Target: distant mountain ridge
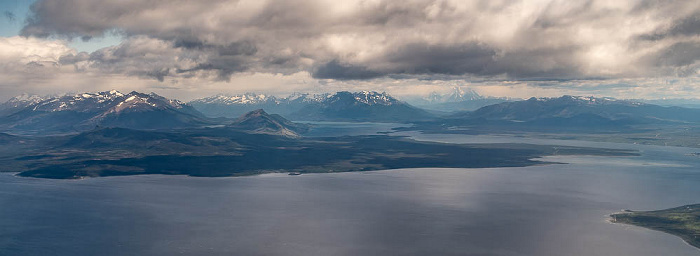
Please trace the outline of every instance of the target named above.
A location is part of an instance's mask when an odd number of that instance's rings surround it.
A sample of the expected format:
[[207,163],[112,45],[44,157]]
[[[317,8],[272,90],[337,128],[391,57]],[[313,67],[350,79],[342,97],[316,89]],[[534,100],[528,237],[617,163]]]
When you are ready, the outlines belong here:
[[38,103],[46,99],[47,98],[37,95],[24,93],[17,96],[11,98],[7,101],[1,104],[0,105],[0,116],[8,115],[18,111],[30,105]]
[[296,93],[284,98],[251,93],[231,96],[221,94],[188,102],[194,107],[206,115],[213,117],[237,117],[248,112],[258,109],[264,109],[267,113],[278,114],[294,120],[317,121],[378,121],[385,122],[404,121],[412,119],[420,120],[430,117],[429,113],[401,101],[385,93],[367,91],[355,92],[342,91],[332,94],[310,94]]
[[209,122],[202,114],[190,106],[179,101],[165,98],[154,93],[148,94],[133,92],[126,94],[114,90],[105,92],[89,93],[83,93],[43,99],[20,108],[8,115],[0,118],[0,129],[7,131],[48,133],[75,132],[88,130],[98,126],[131,128],[136,129],[163,129],[200,126]]
[[267,112],[284,115],[288,115],[298,110],[312,102],[317,102],[327,94],[315,95],[296,93],[284,98],[262,94],[250,93],[234,95],[219,94],[209,97],[198,99],[188,102],[192,106],[199,111],[210,117],[221,117],[236,118],[244,114],[257,109],[265,109]]
[[452,88],[452,92],[444,93],[432,92],[426,96],[419,98],[408,98],[407,101],[419,107],[430,110],[446,112],[465,111],[470,111],[485,106],[513,100],[513,99],[508,98],[486,97],[481,95],[472,89],[470,88],[457,86]]
[[274,96],[269,96],[264,94],[248,93],[244,93],[246,94],[234,95],[219,94],[212,96],[203,98],[191,101],[190,104],[198,103],[219,104],[227,105],[246,104],[250,104],[271,103],[269,102],[279,103],[279,100]]
[[430,119],[434,116],[422,109],[412,106],[393,97],[385,93],[381,93],[369,91],[355,92],[342,91],[328,96],[316,102],[311,103],[299,110],[291,114],[289,117],[295,120],[316,121],[353,121],[376,122],[405,122]]
[[676,107],[693,108],[700,108],[700,99],[694,99],[690,98],[684,99],[685,98],[682,98],[678,99],[655,99],[651,100],[647,99],[639,99],[634,101],[636,101],[662,106]]
[[562,127],[593,127],[620,126],[640,124],[666,124],[690,122],[700,122],[700,110],[675,107],[665,107],[633,101],[621,100],[610,98],[604,98],[573,96],[567,96],[556,98],[532,98],[522,101],[506,102],[483,107],[475,111],[458,113],[446,118],[455,121],[460,121],[464,123],[495,123],[519,125],[530,125],[549,126],[553,128]]
[[482,96],[477,93],[477,92],[470,88],[462,87],[453,87],[451,92],[446,94],[440,94],[436,92],[432,92],[432,93],[423,99],[430,103],[440,103],[457,102],[473,100],[478,100],[486,98]]

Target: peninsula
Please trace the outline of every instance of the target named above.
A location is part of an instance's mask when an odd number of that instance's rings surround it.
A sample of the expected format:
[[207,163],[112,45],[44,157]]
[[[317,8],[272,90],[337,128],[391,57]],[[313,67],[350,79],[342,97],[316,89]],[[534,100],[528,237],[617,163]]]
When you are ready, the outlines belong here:
[[613,223],[621,223],[634,225],[660,231],[680,237],[689,244],[700,249],[700,204],[694,204],[669,209],[654,211],[626,211],[619,213],[611,214]]

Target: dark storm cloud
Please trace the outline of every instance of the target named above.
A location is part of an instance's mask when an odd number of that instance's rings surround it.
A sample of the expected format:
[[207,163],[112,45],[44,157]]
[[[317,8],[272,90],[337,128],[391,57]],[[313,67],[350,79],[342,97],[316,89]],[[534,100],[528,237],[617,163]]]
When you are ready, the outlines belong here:
[[313,78],[328,79],[350,80],[361,79],[368,79],[380,77],[385,74],[369,70],[365,67],[349,65],[350,64],[342,64],[337,60],[333,60],[318,67],[312,74]]
[[660,30],[653,33],[641,35],[639,38],[643,40],[659,40],[664,39],[668,37],[681,36],[696,36],[700,35],[700,11],[692,14],[686,17],[673,21],[672,25],[666,28]]
[[494,63],[496,54],[495,50],[475,43],[454,46],[432,45],[414,43],[403,45],[396,49],[385,53],[378,62],[386,64],[384,68],[377,68],[373,70],[367,67],[345,64],[341,64],[337,59],[320,66],[312,75],[316,78],[328,78],[345,80],[360,79],[369,79],[392,74],[436,74],[453,75],[476,74],[487,74],[489,66]]
[[223,55],[254,55],[257,51],[255,44],[251,42],[233,42],[225,45],[209,44],[205,42],[194,39],[180,39],[173,41],[174,48],[182,48],[190,50],[215,50],[218,54]]
[[507,74],[511,77],[523,80],[556,80],[579,79],[590,79],[591,75],[584,75],[577,60],[571,57],[571,53],[579,51],[578,46],[564,46],[562,47],[554,47],[543,49],[531,49],[505,53],[494,62],[489,71],[490,74]]
[[647,55],[639,61],[653,66],[658,67],[660,72],[670,73],[676,76],[684,77],[689,76],[697,76],[700,69],[700,42],[678,42]]
[[660,75],[692,75],[697,66],[700,4],[695,1],[613,1],[594,0],[582,1],[461,1],[439,0],[377,1],[341,1],[311,0],[289,1],[208,0],[198,1],[174,0],[132,1],[110,0],[40,0],[33,4],[22,34],[27,36],[92,39],[111,32],[123,35],[127,38],[122,45],[96,51],[86,61],[84,56],[67,56],[60,61],[78,66],[163,80],[169,76],[213,76],[220,81],[240,72],[289,73],[308,70],[316,79],[363,80],[381,77],[404,77],[433,75],[437,77],[463,76],[498,77],[527,80],[551,80],[616,78],[649,74]]
[[677,67],[690,65],[695,63],[700,57],[700,42],[681,42],[672,45],[664,49],[656,54],[652,59],[654,59],[656,65],[661,66],[672,66]]
[[471,43],[447,46],[441,45],[430,45],[415,43],[404,45],[386,54],[386,61],[393,64],[396,67],[390,73],[423,74],[446,74],[451,75],[474,74],[489,74],[488,67],[495,62],[496,54],[496,50],[486,46],[475,43]]

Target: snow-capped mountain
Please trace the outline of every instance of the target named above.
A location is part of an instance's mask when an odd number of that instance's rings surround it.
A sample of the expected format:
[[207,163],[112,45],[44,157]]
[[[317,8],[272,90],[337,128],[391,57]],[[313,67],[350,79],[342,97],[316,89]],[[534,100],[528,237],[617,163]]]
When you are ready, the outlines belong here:
[[298,111],[291,114],[290,117],[295,120],[322,121],[363,121],[386,122],[399,122],[420,120],[424,120],[432,117],[432,115],[425,111],[398,100],[388,94],[368,91],[356,92],[341,91],[334,94],[329,94],[323,97],[315,97],[316,101],[309,104]]
[[46,98],[41,96],[32,94],[23,93],[23,94],[16,96],[1,104],[0,105],[0,116],[8,115],[15,112],[20,110],[30,105],[35,104],[44,100]]
[[253,110],[262,109],[271,114],[277,114],[297,120],[324,120],[369,121],[374,120],[389,121],[406,120],[411,117],[411,112],[417,120],[429,116],[427,112],[411,106],[387,94],[369,91],[353,92],[342,91],[344,92],[318,94],[294,93],[286,97],[278,97],[261,94],[248,93],[239,95],[218,95],[191,101],[190,104],[205,115],[213,117],[238,117]]
[[469,88],[458,87],[454,87],[452,92],[449,94],[443,97],[442,101],[445,102],[456,102],[467,101],[471,100],[472,101],[477,100],[484,99],[484,97],[480,95],[475,91]]
[[3,106],[14,107],[22,107],[27,106],[31,104],[37,103],[45,99],[45,97],[33,94],[21,93],[23,94],[21,94],[10,99],[6,102],[2,104]]
[[487,105],[495,104],[512,100],[507,98],[485,97],[479,94],[470,88],[464,87],[453,87],[451,92],[445,93],[432,92],[426,96],[417,98],[415,97],[406,99],[408,102],[425,109],[449,112],[474,110]]
[[179,100],[168,99],[154,93],[148,94],[140,93],[135,91],[128,94],[124,94],[115,90],[102,92],[92,93],[83,93],[63,96],[46,99],[30,104],[32,111],[55,112],[64,111],[91,112],[102,109],[107,109],[111,112],[134,111],[143,111],[151,109],[164,109],[168,108],[179,109],[190,108]]
[[317,103],[326,99],[330,94],[320,94],[294,93],[286,97],[277,97],[265,94],[249,93],[232,95],[221,94],[191,101],[188,103],[201,112],[210,117],[221,117],[236,118],[251,111],[258,109],[264,109],[267,113],[284,115],[288,115],[312,103]]
[[320,94],[316,94],[302,93],[296,92],[283,99],[290,103],[315,103],[320,102],[324,100],[330,96],[332,94],[326,93]]
[[218,94],[214,96],[204,98],[191,101],[190,104],[210,104],[233,105],[250,105],[270,103],[280,103],[276,97],[263,94],[249,93],[244,93],[246,94],[234,95]]
[[71,132],[87,130],[99,126],[145,129],[172,128],[197,126],[207,123],[202,114],[190,106],[177,100],[168,99],[153,93],[147,94],[136,92],[125,94],[115,90],[103,92],[75,94],[45,99],[29,105],[14,113],[0,119],[0,128],[7,130],[23,132]]
[[343,91],[342,92],[338,92],[332,95],[327,95],[325,99],[320,100],[320,102],[327,105],[341,104],[365,105],[370,106],[379,105],[388,106],[396,104],[401,104],[400,101],[390,96],[384,92],[380,93],[371,91],[351,92]]
[[229,95],[221,94],[191,101],[188,103],[207,116],[214,117],[220,117],[237,118],[244,114],[257,109],[264,109],[270,113],[283,114],[288,114],[301,108],[305,103],[300,99],[304,96],[298,96],[299,100],[291,101],[286,98],[278,98],[270,95],[251,93],[236,95]]
[[471,101],[483,99],[485,98],[472,89],[464,87],[453,87],[449,93],[444,93],[432,92],[426,96],[419,99],[414,99],[417,103],[428,104],[434,104],[454,102]]

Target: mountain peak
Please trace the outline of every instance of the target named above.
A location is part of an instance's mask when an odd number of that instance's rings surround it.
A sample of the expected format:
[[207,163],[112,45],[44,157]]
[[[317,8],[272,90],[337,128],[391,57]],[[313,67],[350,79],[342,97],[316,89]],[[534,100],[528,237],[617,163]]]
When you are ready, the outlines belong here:
[[373,91],[363,91],[357,92],[341,91],[331,95],[329,95],[325,101],[329,103],[343,103],[350,104],[373,105],[392,105],[400,102],[396,99],[389,95],[385,92],[380,93]]
[[260,116],[264,116],[269,115],[267,112],[262,109],[257,109],[252,111],[251,111],[247,113],[242,117],[244,118],[248,118]]
[[198,99],[191,102],[197,104],[210,104],[233,105],[240,105],[242,104],[247,105],[260,104],[270,102],[275,102],[279,101],[274,96],[270,96],[265,94],[260,94],[248,92],[242,94],[233,95],[223,94],[219,94],[209,97]]
[[292,122],[279,115],[274,114],[270,115],[262,109],[256,109],[243,115],[227,126],[229,127],[243,130],[254,133],[280,135],[288,137],[300,137],[299,132],[305,132],[308,128],[306,125],[298,124]]
[[11,98],[6,102],[28,102],[26,101],[37,102],[43,100],[43,97],[35,94],[22,93],[22,94],[16,96]]
[[423,103],[424,102],[433,104],[438,103],[447,103],[458,102],[471,101],[485,99],[485,98],[472,89],[467,87],[455,86],[450,92],[446,93],[439,93],[434,91],[422,98]]
[[110,95],[123,96],[123,94],[117,90],[113,89],[108,92]]
[[4,103],[0,104],[0,110],[7,110],[5,112],[11,113],[31,105],[36,104],[46,99],[41,96],[33,94],[23,93],[11,98]]
[[470,88],[455,86],[453,89],[452,93],[447,95],[445,99],[446,102],[457,102],[469,100],[476,100],[485,98],[477,93],[477,92]]

